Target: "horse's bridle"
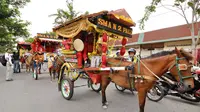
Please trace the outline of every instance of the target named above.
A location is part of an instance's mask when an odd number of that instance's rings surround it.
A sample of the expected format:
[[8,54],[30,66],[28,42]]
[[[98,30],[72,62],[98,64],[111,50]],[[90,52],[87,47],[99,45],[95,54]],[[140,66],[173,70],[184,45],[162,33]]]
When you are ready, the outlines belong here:
[[[181,83],[183,83],[183,80],[191,78],[193,78],[193,76],[184,76],[181,74],[181,70],[182,71],[186,70],[191,66],[193,65],[179,64],[178,61],[181,60],[186,60],[186,58],[185,57],[179,58],[176,56],[175,63],[169,67],[168,71],[170,71],[173,67],[177,67],[176,68],[178,71],[178,75]],[[181,67],[185,67],[186,68],[181,68]]]

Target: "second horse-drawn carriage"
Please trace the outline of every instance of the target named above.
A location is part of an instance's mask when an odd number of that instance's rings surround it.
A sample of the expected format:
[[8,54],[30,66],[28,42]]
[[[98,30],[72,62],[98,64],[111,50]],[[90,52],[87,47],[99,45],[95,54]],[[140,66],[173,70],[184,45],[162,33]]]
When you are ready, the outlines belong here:
[[17,47],[20,59],[21,66],[19,67],[23,69],[24,65],[25,65],[25,61],[27,57],[26,58],[25,53],[30,50],[31,50],[31,43],[27,42],[18,42]]
[[32,51],[33,70],[34,73],[33,74],[34,79],[37,80],[38,78],[38,74],[42,73],[41,72],[41,69],[42,67],[45,72],[48,68],[47,64],[44,62],[47,62],[49,57],[51,56],[49,55],[55,55],[56,53],[56,51],[61,45],[62,40],[60,39],[56,39],[55,36],[53,36],[51,35],[38,33],[31,45]]

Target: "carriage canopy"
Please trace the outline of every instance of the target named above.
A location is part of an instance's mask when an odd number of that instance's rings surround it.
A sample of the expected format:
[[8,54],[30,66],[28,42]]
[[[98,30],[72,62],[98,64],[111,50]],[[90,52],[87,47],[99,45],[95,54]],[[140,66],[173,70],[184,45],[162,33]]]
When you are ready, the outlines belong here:
[[132,26],[135,26],[135,24],[132,20],[128,13],[124,10],[126,9],[118,9],[120,10],[112,11],[103,11],[96,13],[88,15],[82,15],[72,20],[67,22],[64,24],[57,27],[53,28],[53,31],[56,32],[57,35],[60,36],[67,38],[73,38],[77,35],[82,31],[88,31],[92,30],[91,26],[92,27],[98,32],[108,32],[106,33],[110,35],[110,37],[132,37]]

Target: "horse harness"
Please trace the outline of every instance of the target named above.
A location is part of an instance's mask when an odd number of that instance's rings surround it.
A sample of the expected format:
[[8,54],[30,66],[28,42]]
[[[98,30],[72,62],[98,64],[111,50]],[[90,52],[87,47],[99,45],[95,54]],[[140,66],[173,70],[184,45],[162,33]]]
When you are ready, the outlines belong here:
[[[135,80],[134,75],[135,71],[134,70],[135,66],[134,68],[134,63],[129,66],[126,66],[125,69],[127,72],[127,78],[129,82],[131,92],[133,93],[131,94],[135,94],[133,92],[134,84],[135,86],[134,81]],[[116,64],[108,62],[109,64],[117,66],[117,67],[120,66],[123,61],[123,58],[121,58],[119,63]],[[111,67],[110,73],[112,74],[114,71]]]

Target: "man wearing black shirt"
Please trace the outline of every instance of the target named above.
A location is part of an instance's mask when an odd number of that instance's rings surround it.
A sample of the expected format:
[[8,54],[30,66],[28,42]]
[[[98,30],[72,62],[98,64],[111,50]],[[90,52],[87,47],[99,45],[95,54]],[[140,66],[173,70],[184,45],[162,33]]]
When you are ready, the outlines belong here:
[[14,68],[14,73],[19,73],[20,71],[19,58],[19,54],[15,52],[13,52],[13,56],[14,66],[13,70]]

